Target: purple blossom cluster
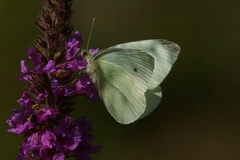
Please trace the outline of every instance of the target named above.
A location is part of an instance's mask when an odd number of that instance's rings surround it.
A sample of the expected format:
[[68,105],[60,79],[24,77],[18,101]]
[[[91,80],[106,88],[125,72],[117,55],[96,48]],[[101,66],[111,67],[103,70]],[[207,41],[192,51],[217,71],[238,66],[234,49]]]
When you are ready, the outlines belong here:
[[44,37],[39,36],[27,50],[28,60],[32,67],[29,67],[23,59],[21,62],[21,74],[17,74],[18,79],[26,81],[28,85],[26,91],[24,91],[21,98],[17,102],[21,109],[12,109],[12,115],[6,122],[10,127],[7,132],[23,135],[24,139],[21,144],[19,150],[19,154],[17,160],[27,159],[28,160],[62,160],[69,157],[75,157],[76,160],[91,160],[88,154],[97,153],[101,150],[102,146],[92,146],[90,143],[94,137],[91,133],[92,127],[92,123],[84,118],[77,118],[74,122],[71,117],[74,107],[74,99],[79,96],[85,96],[94,101],[98,100],[97,92],[93,87],[93,83],[85,71],[87,63],[83,56],[78,53],[83,42],[80,33],[76,32],[72,35],[73,26],[69,23],[73,13],[72,8],[73,0],[44,0],[42,3],[43,9],[40,13],[36,22],[39,29],[44,33]]
[[[21,109],[12,109],[12,116],[7,120],[7,124],[11,127],[8,132],[25,135],[25,139],[21,144],[17,160],[26,159],[62,160],[72,156],[77,160],[90,160],[91,158],[87,156],[91,153],[96,153],[100,151],[102,147],[100,146],[91,146],[90,141],[95,137],[90,133],[92,129],[92,123],[84,118],[77,118],[74,122],[70,116],[74,106],[73,98],[83,95],[94,101],[97,99],[97,92],[94,88],[91,80],[88,75],[84,75],[79,78],[73,83],[73,78],[70,78],[74,72],[83,72],[86,67],[87,63],[81,54],[77,54],[79,51],[82,44],[82,40],[79,32],[74,32],[76,33],[67,40],[65,47],[66,53],[65,60],[58,64],[53,60],[48,60],[44,66],[41,55],[36,52],[34,47],[30,47],[27,51],[29,60],[34,67],[33,69],[29,69],[26,65],[24,60],[21,61],[21,74],[17,75],[19,79],[27,81],[29,85],[28,91],[24,91],[21,98],[17,102]],[[66,82],[66,77],[68,77]]]

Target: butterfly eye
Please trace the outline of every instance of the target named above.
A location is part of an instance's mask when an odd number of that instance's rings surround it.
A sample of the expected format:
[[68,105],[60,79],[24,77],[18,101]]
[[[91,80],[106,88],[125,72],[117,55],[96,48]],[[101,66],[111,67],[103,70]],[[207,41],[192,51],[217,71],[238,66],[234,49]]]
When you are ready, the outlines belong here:
[[83,50],[82,55],[84,58],[87,56],[87,52],[85,51],[84,52]]

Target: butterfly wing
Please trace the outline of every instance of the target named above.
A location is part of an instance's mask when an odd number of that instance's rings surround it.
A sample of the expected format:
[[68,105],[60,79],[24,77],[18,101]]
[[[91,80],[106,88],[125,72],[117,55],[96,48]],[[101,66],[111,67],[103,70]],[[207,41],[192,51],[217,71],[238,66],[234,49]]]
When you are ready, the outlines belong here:
[[154,58],[150,55],[146,53],[139,50],[125,49],[108,49],[100,51],[98,54],[92,56],[89,62],[88,68],[87,70],[94,83],[95,83],[107,109],[114,118],[120,123],[127,124],[133,122],[138,119],[144,113],[146,106],[146,101],[145,94],[148,85],[151,80],[154,68]]
[[87,70],[97,87],[106,107],[110,113],[118,122],[127,124],[144,117],[154,110],[160,102],[162,95],[162,91],[159,85],[167,75],[171,69],[172,66],[176,60],[180,51],[180,47],[175,43],[165,40],[147,40],[125,43],[117,45],[101,51],[97,55],[91,56]]
[[155,109],[156,109],[162,98],[162,90],[160,86],[156,86],[158,87],[152,90],[148,90],[145,92],[146,102],[146,108],[144,112],[141,116],[140,118],[143,118],[148,115]]
[[133,49],[138,49],[142,51],[147,53],[153,57],[154,57],[154,65],[155,63],[153,74],[151,81],[148,85],[148,89],[145,94],[147,106],[146,109],[141,117],[142,118],[149,114],[151,112],[157,107],[161,100],[162,96],[162,91],[160,86],[159,85],[164,79],[170,71],[180,52],[180,46],[177,44],[167,40],[159,39],[154,39],[150,40],[145,40],[120,44],[111,47],[109,48],[114,48],[119,49],[117,48],[126,49],[130,48]]
[[170,71],[180,52],[180,46],[173,42],[161,39],[154,39],[150,40],[145,40],[133,42],[130,42],[117,45],[110,47],[111,48],[116,48],[126,49],[130,48],[133,49],[137,49],[149,54],[150,55],[155,58],[154,59],[155,64],[154,69],[153,76],[148,86],[148,89],[153,89],[157,87],[164,79]]

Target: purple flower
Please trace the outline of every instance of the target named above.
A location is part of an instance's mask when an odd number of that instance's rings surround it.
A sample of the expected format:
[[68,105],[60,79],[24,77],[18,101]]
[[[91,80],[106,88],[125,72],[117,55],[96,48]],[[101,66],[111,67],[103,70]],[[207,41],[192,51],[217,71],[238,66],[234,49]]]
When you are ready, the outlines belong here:
[[21,60],[21,73],[26,74],[28,75],[24,76],[20,75],[22,74],[17,74],[17,78],[20,80],[25,80],[26,82],[29,78],[30,79],[31,76],[29,74],[29,70],[25,64],[25,61],[23,60]]
[[76,85],[75,84],[76,89],[75,93],[80,95],[82,94],[89,98],[93,101],[95,102],[96,101],[100,99],[98,98],[96,89],[93,88],[93,84],[92,81],[88,75],[86,75],[82,77],[77,80]]
[[[93,85],[92,81],[87,74],[78,78],[74,85],[70,85],[68,81],[64,81],[68,76],[70,78],[74,71],[80,71],[86,69],[87,61],[80,55],[76,55],[80,44],[82,43],[79,38],[80,33],[76,32],[74,36],[70,38],[66,45],[68,50],[68,58],[60,64],[56,64],[56,61],[52,60],[45,61],[45,65],[41,65],[43,64],[39,55],[35,51],[33,47],[28,48],[28,53],[30,61],[36,68],[31,70],[25,65],[25,61],[21,61],[21,73],[25,75],[18,75],[20,80],[24,80],[30,83],[29,91],[23,92],[22,97],[17,102],[22,109],[12,109],[12,115],[6,122],[11,128],[7,131],[18,134],[22,134],[27,138],[22,142],[17,159],[33,159],[37,157],[40,159],[49,159],[62,160],[69,156],[74,156],[76,160],[90,160],[89,154],[99,152],[102,147],[100,146],[92,146],[90,143],[95,137],[90,133],[92,129],[92,123],[83,118],[79,118],[73,123],[71,118],[69,115],[73,108],[71,100],[75,97],[83,95],[94,101],[98,100],[97,92]],[[34,96],[30,96],[31,93]]]
[[89,53],[94,54],[98,53],[99,49],[99,48],[95,49],[89,49]]
[[46,130],[44,134],[41,135],[41,139],[40,141],[42,145],[43,145],[45,149],[49,149],[53,148],[54,142],[55,142],[57,138],[55,134],[51,131],[50,130]]
[[28,73],[29,71],[25,64],[25,61],[23,60],[21,60],[21,72],[24,73]]
[[98,153],[102,148],[103,147],[99,145],[97,146],[91,146],[90,143],[91,140],[94,139],[93,135],[88,133],[91,132],[92,128],[92,123],[88,121],[87,121],[83,118],[79,118],[75,121],[74,125],[81,129],[82,130],[84,134],[82,134],[81,143],[73,152],[76,160],[91,160],[91,158],[87,156],[88,154],[93,153]]
[[71,86],[65,85],[63,85],[59,84],[57,80],[55,78],[53,81],[52,79],[51,86],[51,87],[53,91],[53,93],[57,98],[65,96],[74,96],[74,91]]
[[71,153],[73,154],[75,158],[80,160],[90,159],[89,154],[92,153],[96,153],[100,151],[102,147],[100,146],[91,146],[90,141],[95,138],[89,133],[92,129],[92,124],[84,118],[78,118],[73,124],[71,119],[72,118],[68,116],[61,120],[54,130],[50,130],[48,129],[42,132],[34,133],[29,136],[25,141],[23,141],[19,151],[20,152],[19,159],[24,158],[29,158],[32,156],[37,156],[41,157],[45,159],[56,159],[58,158],[63,159]]
[[[39,37],[35,40],[33,45],[27,49],[28,61],[21,60],[21,73],[17,75],[18,79],[26,81],[28,85],[26,91],[24,91],[21,98],[16,102],[21,109],[12,109],[12,114],[6,122],[10,127],[7,132],[24,135],[24,139],[21,143],[17,160],[27,159],[30,160],[36,159],[57,160],[63,160],[69,157],[75,157],[76,160],[90,160],[89,154],[99,152],[102,146],[93,146],[89,143],[95,138],[90,132],[92,131],[92,123],[83,118],[77,118],[74,123],[71,117],[74,107],[74,99],[79,96],[85,96],[94,101],[98,99],[97,92],[91,80],[88,75],[84,74],[87,64],[85,59],[79,52],[81,45],[83,44],[81,35],[77,30],[71,37],[73,26],[69,23],[72,14],[71,5],[73,0],[61,1],[54,1],[45,0],[43,3],[43,10],[38,17],[37,25],[44,34],[45,37]],[[90,50],[93,55],[99,50]]]
[[39,93],[36,98],[37,103],[40,104],[42,100],[43,100],[49,96],[49,95],[46,90],[45,93]]
[[31,61],[33,65],[37,68],[39,68],[39,67],[41,64],[41,58],[39,53],[38,55],[35,51],[34,47],[29,47],[27,51],[29,60]]
[[57,115],[57,111],[52,109],[45,108],[41,108],[41,111],[40,111],[36,114],[38,123],[41,124],[47,122],[52,119],[54,119]]
[[8,132],[10,132],[18,134],[24,134],[30,130],[30,129],[34,128],[34,125],[30,122],[24,121],[26,122],[23,122],[19,124],[13,128],[9,129]]
[[94,139],[93,135],[88,133],[91,132],[92,128],[92,123],[90,121],[86,121],[85,118],[79,118],[75,121],[74,125],[79,128],[79,130],[83,131],[80,146],[79,144],[73,152],[75,156],[76,160],[84,159],[85,160],[89,159],[88,155],[91,153],[98,153],[102,148],[103,147],[99,145],[97,146],[91,146],[90,143],[91,140]]
[[66,55],[66,60],[68,61],[73,58],[80,49],[80,47],[83,43],[82,41],[82,37],[80,33],[77,30],[74,35],[75,36],[70,37],[68,41],[65,46],[67,52]]
[[85,59],[80,55],[76,57],[75,58],[75,59],[67,63],[66,68],[72,69],[73,71],[82,70],[86,68],[87,63]]
[[22,109],[29,110],[30,110],[32,105],[34,105],[34,103],[30,98],[29,94],[26,93],[28,92],[23,92],[22,97],[18,100],[17,101],[18,105],[22,107],[24,108]]
[[17,101],[20,106],[22,106],[22,109],[19,110],[15,109],[12,110],[12,115],[6,122],[8,125],[12,127],[12,128],[7,131],[10,132],[18,134],[24,134],[30,130],[28,129],[34,128],[34,124],[29,121],[28,122],[28,118],[33,114],[31,107],[33,104],[33,103],[30,99],[29,95],[25,92],[24,92],[21,98]]
[[82,133],[83,133],[80,129],[73,125],[72,122],[71,117],[68,116],[61,120],[59,124],[54,131],[57,135],[58,141],[56,141],[56,149],[60,151],[73,151],[81,142]]
[[47,64],[44,68],[43,71],[46,72],[51,73],[56,71],[55,67],[54,69],[55,61],[51,60],[49,60]]

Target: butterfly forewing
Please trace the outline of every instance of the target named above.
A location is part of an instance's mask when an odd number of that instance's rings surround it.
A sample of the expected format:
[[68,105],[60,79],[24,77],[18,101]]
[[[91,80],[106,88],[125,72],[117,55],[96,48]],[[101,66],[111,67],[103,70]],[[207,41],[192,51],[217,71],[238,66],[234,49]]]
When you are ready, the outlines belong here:
[[155,63],[153,75],[152,79],[148,86],[149,89],[153,89],[157,87],[163,80],[169,72],[170,71],[172,66],[176,60],[180,51],[180,47],[177,44],[170,41],[165,40],[161,39],[155,39],[151,40],[145,40],[133,42],[130,42],[117,45],[110,47],[111,49],[116,48],[126,49],[130,48],[133,49],[137,49],[147,53],[153,57],[154,57],[154,61]]

